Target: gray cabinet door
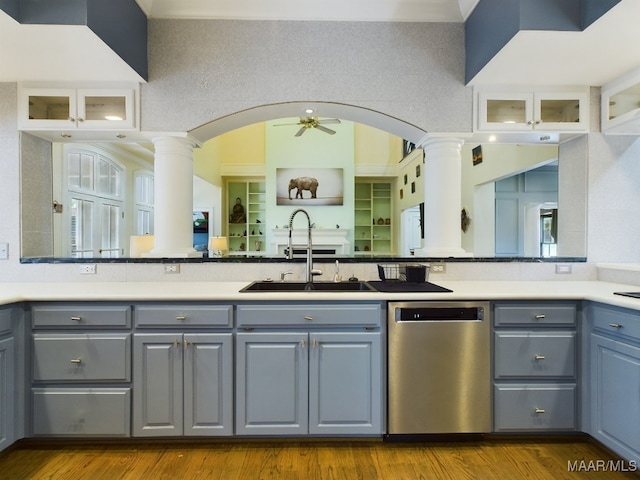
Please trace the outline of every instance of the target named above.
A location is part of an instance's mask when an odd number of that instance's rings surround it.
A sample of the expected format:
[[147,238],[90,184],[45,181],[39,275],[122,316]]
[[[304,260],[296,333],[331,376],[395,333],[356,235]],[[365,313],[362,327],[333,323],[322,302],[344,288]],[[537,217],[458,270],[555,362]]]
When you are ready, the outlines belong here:
[[640,463],[640,348],[595,334],[591,334],[590,352],[591,356],[591,397],[592,401],[591,416],[592,435],[624,458]]
[[342,332],[344,333],[310,333],[309,394],[309,434],[382,434],[381,401],[382,397],[381,346],[381,333]]
[[184,435],[204,436],[209,435],[231,435],[233,431],[233,375],[232,333],[208,334],[201,334],[185,334],[183,338],[184,362]]
[[0,341],[0,451],[11,445],[15,440],[14,426],[15,406],[14,398],[15,386],[15,364],[14,360],[15,356],[15,342],[13,336]]
[[304,332],[266,332],[264,333],[238,333],[236,339],[236,386],[237,392],[236,433],[240,435],[299,435],[308,433],[308,334]]
[[134,436],[172,436],[183,435],[183,388],[182,335],[177,333],[162,333],[160,334],[134,334],[133,407],[133,427],[132,432]]

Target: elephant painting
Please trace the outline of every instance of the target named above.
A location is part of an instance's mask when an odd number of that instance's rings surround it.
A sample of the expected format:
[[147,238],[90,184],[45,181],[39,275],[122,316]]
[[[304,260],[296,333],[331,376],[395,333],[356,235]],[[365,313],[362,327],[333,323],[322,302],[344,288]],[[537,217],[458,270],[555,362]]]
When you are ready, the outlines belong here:
[[319,184],[317,179],[312,177],[299,177],[297,178],[293,178],[289,181],[288,192],[289,196],[289,200],[291,200],[291,192],[293,189],[297,189],[296,193],[295,198],[303,198],[302,194],[303,190],[308,190],[311,194],[311,198],[316,198],[317,189]]

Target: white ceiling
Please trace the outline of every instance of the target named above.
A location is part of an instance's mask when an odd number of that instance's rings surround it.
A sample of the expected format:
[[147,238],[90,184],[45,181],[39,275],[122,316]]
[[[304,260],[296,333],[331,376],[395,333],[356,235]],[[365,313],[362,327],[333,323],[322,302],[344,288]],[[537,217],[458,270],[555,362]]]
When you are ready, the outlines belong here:
[[[522,31],[472,80],[471,84],[544,85],[586,85],[599,86],[640,65],[640,0],[623,0],[584,32]],[[0,82],[28,81],[35,82],[144,81],[85,26],[21,25],[0,10]],[[463,22],[479,0],[329,0],[306,2],[293,0],[135,0],[150,18],[286,19],[290,20]]]

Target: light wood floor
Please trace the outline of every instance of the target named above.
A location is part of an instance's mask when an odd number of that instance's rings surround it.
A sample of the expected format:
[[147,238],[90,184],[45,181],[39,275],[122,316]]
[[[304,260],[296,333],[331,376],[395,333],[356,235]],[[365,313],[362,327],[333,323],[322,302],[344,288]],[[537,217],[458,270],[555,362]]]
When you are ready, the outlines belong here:
[[[554,440],[522,441],[489,440],[451,443],[385,443],[381,441],[336,441],[280,440],[246,441],[234,439],[229,441],[167,442],[138,442],[131,441],[107,443],[32,442],[20,443],[0,454],[0,480],[42,479],[53,480],[178,480],[204,479],[245,480],[273,479],[295,480],[456,479],[552,480],[567,479],[639,479],[639,473],[606,472],[597,462],[620,461],[610,452],[589,441]],[[581,465],[583,471],[569,471],[569,464]]]

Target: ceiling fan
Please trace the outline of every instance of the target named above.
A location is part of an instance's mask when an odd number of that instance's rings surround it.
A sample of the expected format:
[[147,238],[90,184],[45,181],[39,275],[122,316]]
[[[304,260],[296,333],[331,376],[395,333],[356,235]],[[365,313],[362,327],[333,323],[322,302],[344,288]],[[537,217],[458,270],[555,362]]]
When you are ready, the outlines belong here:
[[326,124],[341,124],[340,120],[336,118],[334,119],[324,119],[320,120],[317,116],[309,117],[304,118],[300,118],[299,122],[295,124],[277,124],[273,126],[301,125],[301,127],[294,136],[299,137],[307,130],[311,128],[315,128],[331,135],[335,134],[335,131],[324,126]]

